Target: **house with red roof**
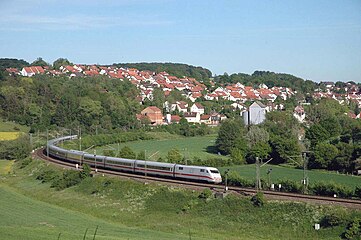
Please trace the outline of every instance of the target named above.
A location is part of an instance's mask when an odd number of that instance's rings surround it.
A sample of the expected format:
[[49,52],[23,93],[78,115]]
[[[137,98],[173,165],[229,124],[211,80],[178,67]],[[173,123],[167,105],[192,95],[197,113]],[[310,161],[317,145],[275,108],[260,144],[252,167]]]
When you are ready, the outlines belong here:
[[32,66],[28,67],[24,67],[21,71],[22,72],[20,72],[22,76],[30,77],[36,74],[41,74],[45,73],[45,70],[40,66]]
[[6,68],[6,72],[11,76],[18,75],[20,74],[20,71],[16,68]]
[[195,103],[191,106],[190,111],[193,112],[198,113],[202,115],[203,113],[204,115],[205,110],[203,106],[201,106],[203,105],[199,103]]
[[154,106],[150,106],[141,111],[141,115],[144,116],[148,117],[152,125],[159,125],[163,124],[163,116],[161,111],[158,107]]
[[197,92],[195,93],[190,93],[192,94],[188,95],[188,99],[192,101],[193,102],[195,102],[198,98],[202,97],[202,93]]
[[199,113],[191,112],[190,113],[186,112],[185,114],[184,112],[184,118],[190,123],[200,123],[200,115]]
[[301,106],[296,106],[294,110],[293,115],[298,121],[302,123],[305,119],[306,115],[303,107]]

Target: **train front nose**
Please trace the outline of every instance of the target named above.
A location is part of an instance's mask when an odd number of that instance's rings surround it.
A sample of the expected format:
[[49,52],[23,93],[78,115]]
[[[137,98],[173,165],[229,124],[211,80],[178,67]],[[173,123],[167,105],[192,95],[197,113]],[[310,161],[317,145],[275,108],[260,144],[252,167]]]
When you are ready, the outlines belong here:
[[219,176],[214,176],[213,178],[216,184],[217,183],[221,183],[222,182],[222,178],[219,174]]

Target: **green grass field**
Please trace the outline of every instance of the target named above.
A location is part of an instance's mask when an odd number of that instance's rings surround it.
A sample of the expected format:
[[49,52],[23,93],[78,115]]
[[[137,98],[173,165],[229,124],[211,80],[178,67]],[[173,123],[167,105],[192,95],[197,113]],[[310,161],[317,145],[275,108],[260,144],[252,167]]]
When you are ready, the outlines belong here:
[[16,123],[12,122],[7,122],[0,119],[0,132],[22,132],[26,133],[30,131],[29,130],[30,128],[26,126],[20,125]]
[[86,229],[89,228],[85,239],[93,239],[96,227],[99,226],[95,239],[187,239],[179,235],[128,227],[120,224],[111,223],[95,217],[75,211],[33,199],[18,193],[12,189],[0,184],[0,227],[1,239],[25,239],[29,240],[52,239],[57,239],[60,233],[60,239],[83,239]]
[[13,166],[14,162],[13,160],[9,161],[11,160],[0,160],[0,175],[4,175],[9,173],[10,171],[11,173],[12,164]]
[[[125,146],[127,146],[137,153],[146,150],[147,159],[156,160],[160,157],[165,158],[169,150],[175,148],[179,150],[182,155],[189,159],[193,159],[194,157],[198,157],[204,159],[217,157],[218,158],[225,158],[227,157],[207,152],[207,147],[211,147],[214,146],[217,135],[210,135],[198,137],[193,137],[185,138],[179,137],[175,135],[170,135],[166,134],[165,136],[161,135],[160,139],[150,140],[136,141],[132,142],[122,143],[119,146],[120,149]],[[103,149],[112,149],[116,151],[118,150],[118,144],[111,144],[113,145],[103,146],[95,149],[97,153],[102,154]],[[95,150],[89,150],[90,153]]]
[[[319,181],[328,182],[332,181],[340,184],[349,186],[353,188],[356,186],[361,186],[361,176],[353,176],[349,175],[339,174],[332,172],[313,170],[308,170],[307,173],[309,180],[311,184]],[[300,182],[303,178],[303,169],[296,169],[278,166],[276,165],[271,165],[267,164],[261,168],[261,177],[267,181],[268,181],[268,177],[267,173],[268,169],[272,168],[271,175],[271,181],[276,184],[278,179],[288,179]],[[241,176],[246,179],[255,180],[256,172],[256,168],[254,164],[249,165],[245,165],[225,167],[219,168],[222,173],[227,169],[236,172]]]
[[34,161],[23,169],[19,169],[20,164],[15,163],[12,175],[0,175],[0,226],[1,238],[9,240],[22,239],[57,239],[59,233],[63,234],[59,239],[82,239],[85,229],[89,228],[87,239],[92,239],[96,226],[100,226],[96,239],[272,239],[338,239],[345,226],[341,226],[315,231],[312,226],[327,212],[340,211],[349,216],[351,212],[337,207],[317,206],[300,203],[289,203],[269,202],[263,208],[253,207],[248,198],[240,198],[232,195],[223,199],[210,199],[206,200],[198,198],[199,192],[154,184],[145,185],[135,181],[99,176],[87,179],[78,185],[58,192],[34,178],[42,168],[56,168],[39,161]]

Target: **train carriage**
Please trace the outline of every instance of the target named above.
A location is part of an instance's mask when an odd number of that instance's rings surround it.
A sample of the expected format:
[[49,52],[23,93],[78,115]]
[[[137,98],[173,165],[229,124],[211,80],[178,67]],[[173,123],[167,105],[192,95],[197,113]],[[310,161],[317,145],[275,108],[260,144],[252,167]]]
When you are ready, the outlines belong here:
[[174,177],[174,168],[175,164],[169,163],[165,163],[149,161],[140,160],[136,160],[135,163],[134,171],[138,173],[146,173],[148,174],[161,176]]
[[122,158],[110,157],[106,157],[105,160],[105,166],[110,169],[119,170],[123,171],[134,172],[134,164],[135,160],[126,159]]
[[50,156],[64,160],[67,160],[67,153],[68,151],[64,149],[54,146],[48,148],[49,150],[49,156]]
[[174,177],[179,178],[195,180],[201,181],[214,182],[218,183],[221,182],[221,176],[219,172],[216,168],[198,166],[180,165],[176,164],[174,172]]
[[83,163],[85,163],[89,165],[89,166],[100,167],[104,167],[104,162],[105,156],[92,154],[86,153],[85,153],[83,157]]
[[68,151],[67,152],[67,159],[68,161],[76,163],[81,164],[83,159],[83,155],[86,153],[82,151],[70,150]]

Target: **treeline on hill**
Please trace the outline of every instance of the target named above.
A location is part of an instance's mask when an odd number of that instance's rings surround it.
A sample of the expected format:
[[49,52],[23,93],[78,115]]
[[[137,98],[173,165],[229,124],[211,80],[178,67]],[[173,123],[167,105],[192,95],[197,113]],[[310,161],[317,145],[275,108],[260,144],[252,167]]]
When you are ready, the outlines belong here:
[[29,63],[24,60],[15,59],[9,58],[0,58],[0,71],[2,72],[7,68],[15,68],[22,69],[22,68],[30,65]]
[[257,156],[262,160],[272,159],[271,163],[276,164],[287,163],[294,164],[298,167],[303,167],[303,159],[300,154],[307,152],[308,167],[312,169],[318,168],[339,171],[347,173],[353,173],[361,167],[361,121],[351,118],[345,114],[348,110],[347,106],[340,105],[337,101],[328,99],[322,99],[313,105],[306,108],[308,125],[302,125],[292,116],[292,112],[288,111],[275,111],[267,113],[267,119],[263,124],[246,128],[240,119],[234,119],[223,122],[220,128],[216,144],[218,151],[224,154],[229,154],[231,158],[241,162],[254,163]]
[[11,76],[3,77],[0,83],[0,117],[5,120],[14,121],[21,124],[31,126],[31,131],[39,130],[43,131],[54,126],[58,126],[75,129],[82,125],[88,131],[96,132],[95,130],[129,129],[136,128],[139,123],[135,118],[135,113],[139,111],[140,105],[134,98],[139,92],[128,80],[122,81],[105,77],[79,78],[74,78],[70,79],[66,76],[56,77],[51,77],[43,75],[37,75],[29,78],[19,76],[9,77]]
[[304,93],[312,93],[318,84],[312,81],[308,80],[302,80],[304,79],[289,74],[281,73],[276,73],[268,71],[256,71],[251,75],[243,73],[236,73],[229,75],[227,73],[215,77],[214,80],[216,83],[227,84],[233,84],[239,82],[247,86],[252,86],[256,87],[263,83],[270,87],[276,86],[281,87],[288,87]]
[[210,77],[212,77],[212,75],[211,71],[207,69],[202,67],[198,67],[190,65],[178,63],[116,63],[112,65],[114,65],[118,67],[137,68],[135,69],[142,70],[147,70],[152,71],[158,73],[164,71],[170,74],[181,78],[181,77],[185,76],[192,77],[198,80],[208,82]]

